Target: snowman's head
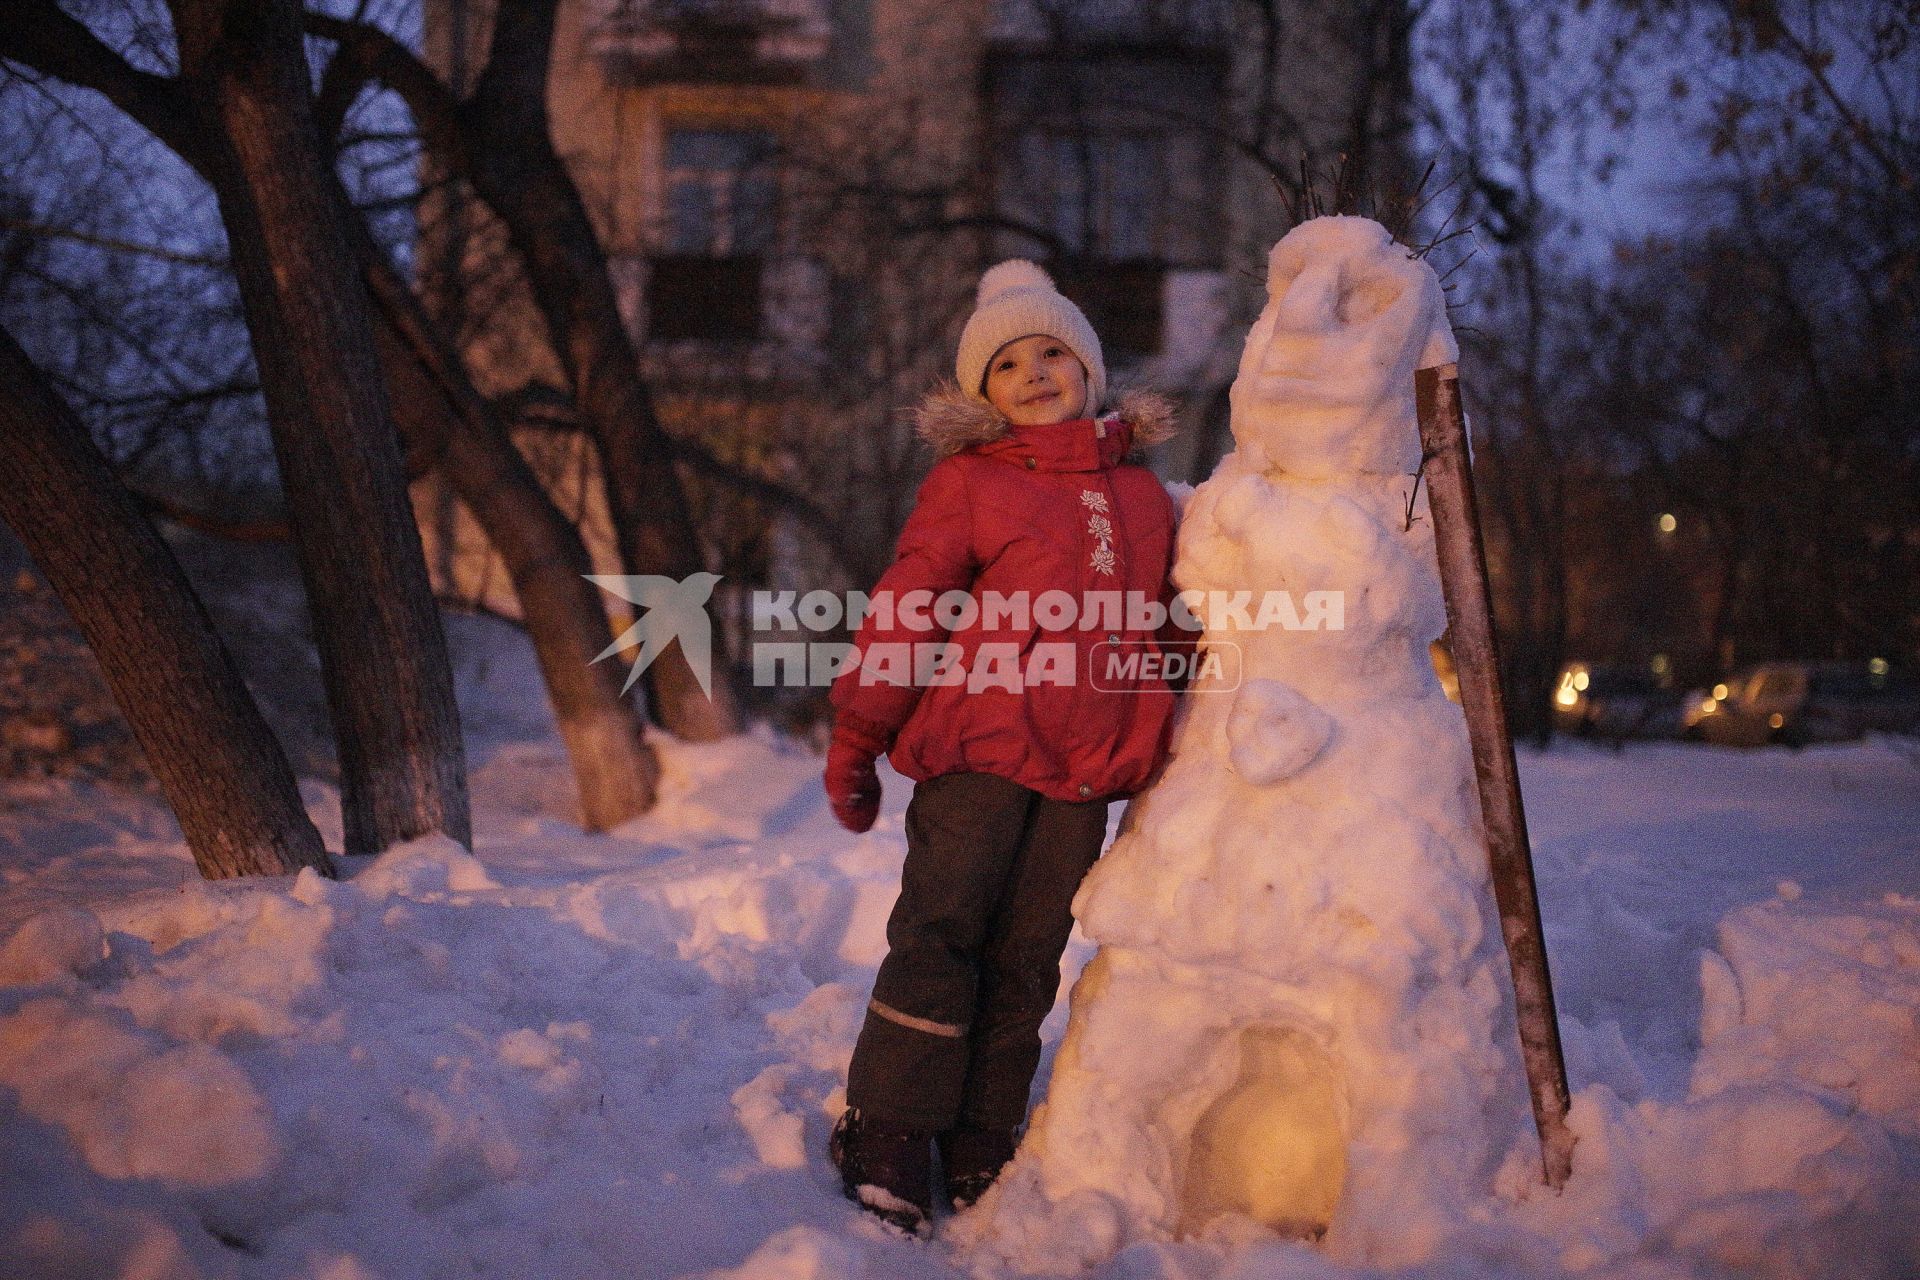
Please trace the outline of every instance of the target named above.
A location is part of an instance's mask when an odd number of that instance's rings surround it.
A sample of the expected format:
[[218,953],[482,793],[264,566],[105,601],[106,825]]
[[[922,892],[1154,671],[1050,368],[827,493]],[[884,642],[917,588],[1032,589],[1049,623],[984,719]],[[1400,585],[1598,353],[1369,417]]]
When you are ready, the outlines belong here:
[[1438,281],[1429,265],[1410,256],[1378,223],[1359,217],[1322,217],[1296,227],[1269,251],[1268,301],[1248,337],[1232,391],[1233,429],[1237,440],[1258,446],[1275,465],[1306,474],[1412,471],[1420,455],[1413,414],[1413,370],[1458,359]]

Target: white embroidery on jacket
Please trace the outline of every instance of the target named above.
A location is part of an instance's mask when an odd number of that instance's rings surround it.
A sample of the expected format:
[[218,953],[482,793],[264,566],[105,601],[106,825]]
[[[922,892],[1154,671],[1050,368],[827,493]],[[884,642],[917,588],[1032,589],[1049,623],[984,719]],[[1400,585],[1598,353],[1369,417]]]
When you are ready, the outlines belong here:
[[1116,557],[1112,546],[1113,526],[1106,514],[1110,509],[1107,497],[1098,491],[1083,488],[1080,499],[1089,510],[1088,529],[1097,541],[1090,558],[1091,567],[1099,573],[1113,575],[1116,571]]

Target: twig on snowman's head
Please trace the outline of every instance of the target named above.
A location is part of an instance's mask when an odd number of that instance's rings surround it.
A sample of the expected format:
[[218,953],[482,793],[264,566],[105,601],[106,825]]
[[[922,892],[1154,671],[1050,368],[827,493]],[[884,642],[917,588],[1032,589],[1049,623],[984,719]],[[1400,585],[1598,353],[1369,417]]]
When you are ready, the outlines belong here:
[[1438,161],[1430,161],[1412,186],[1403,190],[1389,180],[1363,181],[1363,173],[1349,152],[1338,152],[1330,166],[1317,169],[1311,152],[1303,149],[1297,164],[1297,176],[1290,181],[1277,167],[1269,173],[1290,228],[1317,217],[1332,215],[1363,216],[1379,222],[1415,258],[1423,258],[1454,239],[1471,234],[1480,224],[1476,221],[1455,226],[1469,205],[1464,193],[1431,236],[1417,240],[1413,231],[1420,217],[1444,195],[1458,189],[1458,174],[1435,187],[1433,183]]
[[1450,291],[1454,286],[1447,283],[1451,276],[1459,270],[1479,252],[1477,243],[1474,248],[1456,262],[1438,277],[1443,289]]

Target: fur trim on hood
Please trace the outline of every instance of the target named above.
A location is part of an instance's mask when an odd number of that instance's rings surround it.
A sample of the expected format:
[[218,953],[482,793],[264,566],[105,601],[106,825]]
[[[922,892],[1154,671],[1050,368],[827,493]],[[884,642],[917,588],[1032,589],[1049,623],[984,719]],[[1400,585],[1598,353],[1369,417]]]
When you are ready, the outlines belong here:
[[[912,412],[917,434],[932,447],[939,459],[973,446],[999,439],[1013,431],[1010,422],[984,399],[966,394],[951,379],[934,388]],[[1120,393],[1115,410],[1099,416],[1116,416],[1133,427],[1132,443],[1125,461],[1140,462],[1146,448],[1164,441],[1177,432],[1175,403],[1168,397],[1156,391],[1136,389]]]

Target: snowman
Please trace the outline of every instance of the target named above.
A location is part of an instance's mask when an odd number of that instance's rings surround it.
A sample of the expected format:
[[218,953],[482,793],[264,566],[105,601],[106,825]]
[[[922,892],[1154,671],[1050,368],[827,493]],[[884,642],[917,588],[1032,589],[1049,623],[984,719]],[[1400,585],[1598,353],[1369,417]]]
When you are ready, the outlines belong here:
[[[1436,275],[1369,219],[1325,216],[1296,227],[1269,252],[1268,300],[1247,341],[1230,397],[1235,448],[1185,503],[1173,576],[1204,625],[1202,672],[1181,704],[1165,773],[1130,806],[1117,839],[1081,887],[1074,913],[1098,950],[1073,988],[1069,1023],[1044,1104],[1002,1181],[957,1227],[986,1253],[1022,1270],[1067,1270],[1105,1260],[1131,1243],[1262,1231],[1317,1241],[1337,1261],[1392,1266],[1418,1262],[1491,1186],[1498,1165],[1526,1136],[1527,1102],[1463,716],[1438,685],[1428,647],[1447,624],[1420,464],[1413,373],[1458,359]],[[1218,606],[1247,591],[1337,600],[1312,626],[1246,626],[1249,613]]]

